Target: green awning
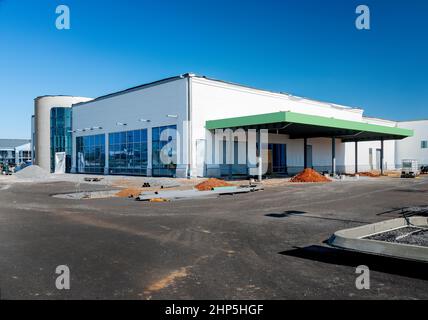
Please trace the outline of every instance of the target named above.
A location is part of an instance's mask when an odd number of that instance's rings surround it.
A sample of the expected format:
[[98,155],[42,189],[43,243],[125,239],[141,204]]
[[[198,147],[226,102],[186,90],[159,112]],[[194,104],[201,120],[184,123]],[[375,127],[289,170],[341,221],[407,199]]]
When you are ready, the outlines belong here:
[[345,142],[350,141],[396,140],[398,140],[413,136],[413,131],[407,129],[371,124],[363,122],[354,121],[323,117],[292,112],[277,112],[271,113],[206,121],[206,128],[210,130],[231,128],[258,129],[267,129],[271,131],[290,135],[292,139],[304,138],[327,137],[335,137],[341,139]]

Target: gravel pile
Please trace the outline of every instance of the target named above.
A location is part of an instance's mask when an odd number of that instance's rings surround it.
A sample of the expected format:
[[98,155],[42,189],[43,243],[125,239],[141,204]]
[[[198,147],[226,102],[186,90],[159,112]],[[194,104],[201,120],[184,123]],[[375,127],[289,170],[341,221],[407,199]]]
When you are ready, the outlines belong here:
[[405,227],[381,233],[364,238],[370,240],[375,240],[388,242],[405,244],[416,245],[428,247],[428,230],[416,227],[408,226],[410,227]]
[[43,180],[51,178],[51,174],[47,171],[36,165],[31,165],[19,171],[15,174],[16,177],[20,179],[39,180]]

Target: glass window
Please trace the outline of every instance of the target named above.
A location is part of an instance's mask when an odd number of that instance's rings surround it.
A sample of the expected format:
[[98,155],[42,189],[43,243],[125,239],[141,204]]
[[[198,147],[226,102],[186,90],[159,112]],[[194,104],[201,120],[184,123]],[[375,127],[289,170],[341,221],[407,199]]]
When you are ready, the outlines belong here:
[[141,142],[141,130],[136,130],[134,133],[134,142]]
[[421,141],[421,148],[423,149],[427,149],[428,147],[428,140],[423,140],[425,141]]
[[134,141],[134,131],[130,131],[128,132],[127,133],[127,141],[126,141],[129,145],[129,143],[133,143]]
[[[176,171],[176,165],[177,161],[176,156],[176,125],[168,126],[154,128],[152,130],[152,166],[153,170],[152,172],[154,176],[174,176]],[[144,146],[143,154],[145,155],[145,151],[148,146]]]
[[147,172],[147,154],[145,159],[142,158],[142,146],[147,144],[147,129],[141,129],[143,130],[138,130],[114,133],[111,133],[112,137],[109,141],[109,172],[112,174],[130,174],[145,175]]
[[158,128],[153,128],[152,131],[152,140],[155,141],[159,141],[160,136],[159,131],[160,128],[156,127]]
[[76,157],[77,169],[79,173],[97,173],[101,174],[104,172],[105,162],[105,134],[100,134],[102,135],[97,135],[81,137],[76,137]]
[[72,157],[71,142],[72,137],[71,134],[71,108],[64,108],[60,107],[51,109],[50,117],[51,151],[50,149],[51,159],[51,169],[53,172],[55,165],[55,153],[60,152],[66,152],[66,172],[70,172],[71,166],[71,155]]

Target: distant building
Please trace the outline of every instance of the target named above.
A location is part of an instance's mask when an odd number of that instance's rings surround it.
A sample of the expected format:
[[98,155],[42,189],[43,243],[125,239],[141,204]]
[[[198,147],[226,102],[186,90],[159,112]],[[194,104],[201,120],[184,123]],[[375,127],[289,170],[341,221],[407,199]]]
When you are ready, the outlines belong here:
[[31,140],[23,139],[0,139],[0,163],[3,164],[18,165],[32,160],[31,151]]

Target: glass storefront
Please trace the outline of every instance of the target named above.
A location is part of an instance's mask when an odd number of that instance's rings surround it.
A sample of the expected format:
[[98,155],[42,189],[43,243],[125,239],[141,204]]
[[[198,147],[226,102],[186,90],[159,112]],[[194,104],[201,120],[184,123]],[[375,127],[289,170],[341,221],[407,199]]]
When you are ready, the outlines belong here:
[[77,160],[76,158],[77,170],[78,173],[90,173],[103,174],[105,165],[105,134],[101,134],[92,136],[76,137],[76,152]]
[[147,175],[148,156],[147,137],[147,129],[143,129],[137,130],[123,132],[109,133],[109,174],[118,174]]
[[152,176],[166,176],[171,177],[176,174],[177,158],[177,138],[176,125],[170,125],[172,126],[167,126],[152,128]]
[[71,167],[72,145],[72,141],[71,132],[72,128],[71,121],[71,108],[64,108],[59,107],[51,109],[50,122],[51,120],[50,127],[51,153],[51,171],[53,172],[55,168],[55,154],[58,152],[66,152],[66,172],[70,172]]

